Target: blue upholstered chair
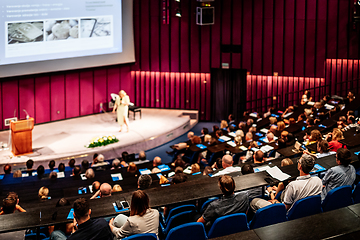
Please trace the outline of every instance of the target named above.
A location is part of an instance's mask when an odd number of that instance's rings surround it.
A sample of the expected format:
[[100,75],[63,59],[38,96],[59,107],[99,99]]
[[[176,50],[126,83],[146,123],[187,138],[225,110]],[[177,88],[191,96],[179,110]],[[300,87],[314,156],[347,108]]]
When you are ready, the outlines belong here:
[[196,211],[196,209],[195,205],[189,204],[185,204],[187,205],[182,205],[174,208],[170,210],[166,218],[166,220],[162,213],[160,213],[162,218],[162,223],[165,227],[169,221],[170,218],[175,215],[182,212],[189,211]]
[[360,181],[356,186],[352,193],[352,196],[354,204],[360,203]]
[[194,222],[192,223],[187,223],[176,227],[172,229],[171,229],[166,238],[166,240],[206,240],[207,238],[203,224],[198,222]]
[[249,230],[247,219],[246,215],[243,213],[236,213],[217,218],[212,225],[211,229],[209,230],[208,237],[211,238],[222,237],[220,236],[228,235],[239,232]]
[[201,207],[200,212],[202,214],[210,203],[215,200],[219,199],[219,197],[214,197],[210,198],[203,203]]
[[286,221],[286,209],[284,204],[271,204],[271,205],[258,209],[255,214],[252,220],[249,224],[251,230],[252,229],[253,229],[279,223]]
[[322,212],[321,203],[321,197],[320,195],[316,195],[314,196],[310,196],[299,200],[294,203],[292,207],[288,212],[287,217],[288,220],[291,220],[308,216],[315,214],[321,213]]
[[186,211],[174,215],[171,217],[166,225],[167,226],[163,226],[160,223],[161,227],[162,236],[167,236],[167,235],[171,229],[180,225],[191,222],[193,221],[194,211]]
[[152,233],[144,233],[140,234],[137,234],[130,236],[124,239],[129,240],[157,240],[157,238],[156,234]]
[[324,212],[329,211],[348,206],[352,204],[353,204],[352,199],[352,190],[351,186],[347,185],[343,186],[342,186],[335,188],[328,192],[325,198],[322,203],[322,208]]

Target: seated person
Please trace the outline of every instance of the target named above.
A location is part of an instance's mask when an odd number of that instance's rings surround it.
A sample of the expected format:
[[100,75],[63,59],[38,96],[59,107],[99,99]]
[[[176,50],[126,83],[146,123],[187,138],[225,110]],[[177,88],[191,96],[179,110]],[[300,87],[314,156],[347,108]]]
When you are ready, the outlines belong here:
[[112,163],[112,167],[111,170],[120,169],[121,167],[121,163],[119,159],[114,159]]
[[[257,197],[262,196],[262,187],[258,187],[246,191],[250,200]],[[254,170],[250,163],[249,165],[248,163],[246,164],[244,164],[241,168],[241,173],[244,175],[251,174],[249,173],[254,173]]]
[[284,148],[289,146],[294,145],[295,141],[293,135],[287,131],[283,131],[282,130],[281,135],[277,142],[278,142],[278,147],[280,148]]
[[13,174],[13,178],[21,178],[22,177],[22,173],[21,170],[16,170]]
[[136,164],[132,162],[130,163],[129,164],[127,169],[127,173],[128,172],[132,174],[136,177],[137,177],[137,169],[138,171]]
[[347,120],[346,116],[340,116],[338,121],[337,122],[337,128],[342,129],[346,127],[347,125]]
[[87,169],[85,173],[85,177],[88,179],[93,179],[95,177],[95,173],[93,169],[92,168],[88,168],[90,169]]
[[43,165],[39,165],[37,168],[37,176],[39,179],[43,178],[45,171],[45,169]]
[[[275,198],[279,192],[283,191],[290,181],[286,180],[286,181],[278,183],[278,185],[276,186],[268,187],[267,190],[269,194],[269,196],[271,200],[275,200]],[[293,164],[293,162],[290,158],[286,158],[281,161],[281,167],[288,166]],[[283,192],[280,197],[280,202],[283,202],[284,192]]]
[[204,168],[203,175],[208,175],[213,173],[214,172],[212,167],[208,166],[207,166]]
[[89,199],[94,199],[98,197],[99,195],[101,199],[103,197],[107,197],[111,196],[112,189],[111,185],[107,183],[103,183],[102,185],[101,183],[100,189]]
[[143,190],[144,190],[150,187],[152,183],[152,179],[150,175],[146,174],[142,174],[144,175],[140,175],[138,179],[138,189]]
[[32,159],[28,159],[30,160],[27,160],[26,165],[27,169],[23,172],[29,173],[29,175],[30,177],[33,171],[33,169],[34,161]]
[[222,120],[220,123],[220,130],[222,130],[227,131],[228,124],[226,120]]
[[329,191],[337,187],[348,185],[352,186],[355,180],[356,176],[356,172],[354,167],[349,163],[352,161],[349,149],[339,148],[336,154],[336,160],[337,166],[330,168],[326,173],[322,180],[323,187],[321,195],[323,201]]
[[305,145],[309,145],[319,142],[321,139],[322,141],[322,136],[320,132],[320,131],[315,129],[310,132],[310,137],[307,132],[305,136],[304,137],[304,141],[305,139],[306,143]]
[[68,240],[93,240],[97,239],[108,240],[113,240],[113,235],[109,226],[107,222],[103,218],[91,219],[90,217],[91,213],[91,209],[89,207],[89,202],[84,198],[80,198],[75,201],[73,205],[74,213],[73,228],[72,233]]
[[234,172],[240,172],[241,170],[241,168],[239,167],[233,167],[233,160],[232,156],[228,155],[224,155],[222,159],[222,164],[223,170],[222,170],[218,172],[211,177],[214,177],[219,176],[227,174]]
[[355,128],[359,129],[359,125],[356,122],[355,117],[350,115],[347,120],[348,125],[344,128],[343,127],[342,131],[347,131],[353,128]]
[[55,169],[55,161],[53,160],[51,160],[48,165],[51,172],[52,171]]
[[49,195],[49,190],[48,188],[43,186],[43,187],[40,188],[38,192],[39,199],[42,200],[46,200],[52,198]]
[[101,185],[99,181],[94,181],[92,184],[92,188],[93,192],[95,192],[99,190]]
[[287,108],[286,109],[281,116],[283,119],[285,115],[288,114],[290,114],[286,116],[288,116],[292,115],[294,111],[294,107],[292,106],[290,106]]
[[81,163],[81,173],[85,173],[88,168],[89,170],[89,165],[90,165],[88,161],[89,160],[84,159]]
[[4,173],[6,174],[10,174],[11,172],[11,165],[7,164],[3,166],[5,167],[2,169],[4,169]]
[[256,167],[261,166],[265,164],[265,160],[264,155],[265,155],[261,150],[257,150],[259,151],[256,151],[253,157],[253,165]]
[[115,192],[121,192],[122,191],[122,187],[118,184],[115,184],[112,189],[113,194]]
[[58,171],[61,172],[65,172],[65,164],[64,163],[60,163],[58,166]]
[[[315,164],[315,158],[312,156],[307,154],[303,154],[301,158],[299,159],[298,164],[298,168],[300,175],[296,180],[289,183],[285,189],[283,194],[284,194],[283,202],[282,202],[285,206],[287,210],[290,210],[294,203],[299,200],[306,197],[316,195],[321,195],[322,186],[321,179],[316,176],[312,178],[309,173],[313,168]],[[277,199],[267,201],[260,198],[256,198],[251,201],[250,205],[253,211],[255,212],[259,209],[263,207],[267,206],[273,203],[279,203]]]
[[147,160],[146,155],[144,151],[140,151],[139,153],[138,160],[141,161],[146,161]]
[[200,168],[199,164],[195,163],[191,165],[191,174],[197,173],[200,172]]
[[231,176],[225,175],[220,177],[218,182],[221,192],[222,190],[223,196],[219,199],[215,200],[209,203],[203,214],[196,222],[201,222],[205,225],[208,230],[211,226],[216,219],[223,216],[236,213],[247,213],[249,206],[249,200],[246,192],[240,192],[234,195],[235,186],[235,182]]
[[[110,231],[115,235],[117,239],[121,239],[135,234],[144,233],[154,233],[158,236],[159,220],[159,213],[157,210],[149,208],[149,199],[147,194],[141,190],[138,190],[133,193],[131,201],[130,210],[130,215],[124,223],[126,216],[121,214],[114,219],[113,217],[109,222]],[[123,221],[123,224],[119,223]]]
[[73,169],[75,166],[75,159],[73,158],[69,160],[68,164],[71,169]]
[[70,175],[74,177],[74,179],[80,179],[81,169],[79,166],[75,166],[72,171],[72,175]]
[[245,136],[245,142],[252,142],[253,140],[253,134],[251,132],[247,132]]
[[26,210],[22,208],[19,204],[19,200],[18,195],[14,192],[9,192],[6,198],[4,199],[3,200],[2,208],[0,210],[0,215],[7,214],[15,213],[17,211],[22,212],[26,212]]
[[192,138],[194,137],[194,133],[190,131],[187,135],[188,141],[179,143],[177,144],[172,145],[174,146],[169,146],[175,151],[170,152],[166,151],[167,154],[172,155],[176,153],[174,152],[179,153],[184,151],[181,150],[185,150],[191,142]]
[[325,140],[329,141],[330,138],[329,146],[330,150],[334,152],[335,152],[340,148],[346,148],[346,146],[343,146],[343,144],[339,142],[340,140],[344,139],[343,134],[341,130],[337,128],[334,128],[332,132],[333,133],[328,133],[325,138]]
[[160,157],[158,156],[156,156],[153,161],[153,166],[152,173],[159,172],[158,170],[160,169],[156,168],[160,165],[162,165],[162,162]]
[[317,149],[318,153],[316,155],[317,158],[320,158],[325,157],[329,155],[334,154],[334,152],[331,152],[329,147],[329,143],[325,140],[320,140],[317,144]]
[[264,138],[264,142],[268,143],[272,143],[275,142],[275,136],[274,135],[270,130],[267,134],[265,140]]
[[104,161],[104,156],[101,154],[100,154],[95,158],[93,160],[93,164],[91,166],[92,168],[96,168],[96,170],[102,170],[102,168],[97,168],[99,167],[108,165],[109,163]]
[[253,152],[252,148],[258,148],[258,145],[256,141],[251,141],[249,145],[248,149],[245,156],[241,156],[240,158],[244,164],[244,162],[252,161],[252,160],[254,156],[254,150]]

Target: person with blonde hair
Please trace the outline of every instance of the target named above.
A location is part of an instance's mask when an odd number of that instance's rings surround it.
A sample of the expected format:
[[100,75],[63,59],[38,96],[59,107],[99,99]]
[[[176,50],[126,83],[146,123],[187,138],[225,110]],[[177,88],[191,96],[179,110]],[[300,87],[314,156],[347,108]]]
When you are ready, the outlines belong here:
[[278,132],[282,132],[285,128],[285,124],[284,121],[281,121],[277,122],[277,130]]
[[13,178],[18,178],[22,177],[22,173],[21,170],[18,170],[13,173]]
[[198,163],[195,163],[191,165],[191,174],[193,174],[199,172],[200,172],[200,167]]
[[228,124],[226,120],[222,120],[220,124],[220,129],[226,129],[228,126]]
[[129,97],[124,90],[121,90],[119,93],[119,97],[116,98],[115,104],[113,110],[113,112],[114,114],[116,110],[118,123],[119,124],[121,128],[120,128],[119,132],[121,132],[123,128],[124,123],[125,124],[127,128],[127,132],[129,132],[128,117],[128,110],[130,102],[130,98]]
[[276,123],[277,122],[277,118],[275,117],[269,117],[270,125],[272,125]]
[[329,143],[329,149],[334,152],[336,152],[338,149],[343,147],[345,148],[347,147],[338,141],[341,140],[345,137],[343,137],[343,133],[340,129],[336,128],[334,128],[332,132],[327,134],[325,140],[329,141],[330,138],[332,140]]
[[244,136],[244,132],[241,130],[237,130],[235,134],[236,136],[234,140],[237,145],[240,146],[242,143],[242,139]]
[[43,186],[43,187],[40,188],[38,194],[39,198],[42,200],[48,199],[49,190],[48,188]]
[[122,190],[121,186],[119,184],[115,184],[112,189],[112,192],[121,192]]

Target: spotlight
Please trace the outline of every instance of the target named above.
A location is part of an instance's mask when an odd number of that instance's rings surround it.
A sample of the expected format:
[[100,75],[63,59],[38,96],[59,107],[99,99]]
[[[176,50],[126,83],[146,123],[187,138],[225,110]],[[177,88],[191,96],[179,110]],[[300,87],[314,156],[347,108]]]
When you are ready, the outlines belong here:
[[175,16],[180,18],[181,17],[182,17],[181,11],[182,10],[178,9],[177,8]]
[[180,2],[182,0],[175,0],[175,2]]

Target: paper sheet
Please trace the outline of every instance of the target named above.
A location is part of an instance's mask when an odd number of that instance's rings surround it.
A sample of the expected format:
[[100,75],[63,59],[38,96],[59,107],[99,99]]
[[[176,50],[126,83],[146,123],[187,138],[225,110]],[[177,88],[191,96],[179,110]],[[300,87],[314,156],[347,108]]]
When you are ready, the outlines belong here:
[[279,181],[283,181],[291,177],[291,176],[287,174],[282,172],[277,166],[271,168],[266,170],[271,176],[272,177],[279,180]]
[[227,142],[227,144],[233,147],[237,147],[236,146],[235,142],[231,141]]
[[236,136],[235,132],[230,132],[228,135],[232,137],[236,137]]
[[262,166],[260,167],[254,168],[254,172],[256,173],[257,172],[267,171],[266,170],[270,169],[270,166]]
[[222,136],[218,139],[221,139],[225,141],[227,141],[231,140],[231,138],[226,136]]

